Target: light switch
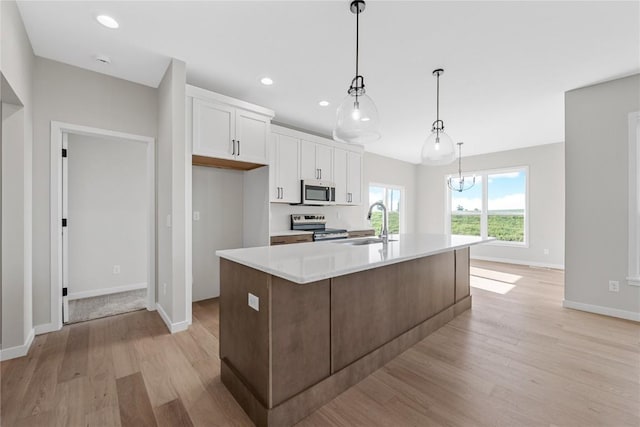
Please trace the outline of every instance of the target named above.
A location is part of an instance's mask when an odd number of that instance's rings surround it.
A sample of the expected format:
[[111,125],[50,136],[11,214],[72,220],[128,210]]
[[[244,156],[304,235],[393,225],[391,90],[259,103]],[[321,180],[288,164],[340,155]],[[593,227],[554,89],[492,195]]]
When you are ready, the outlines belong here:
[[166,225],[167,227],[171,227],[171,216],[169,213],[166,218]]
[[259,311],[259,297],[251,293],[248,293],[248,305],[252,308],[257,311]]
[[198,211],[194,211],[193,214],[193,220],[195,221],[199,221],[200,219],[200,212]]

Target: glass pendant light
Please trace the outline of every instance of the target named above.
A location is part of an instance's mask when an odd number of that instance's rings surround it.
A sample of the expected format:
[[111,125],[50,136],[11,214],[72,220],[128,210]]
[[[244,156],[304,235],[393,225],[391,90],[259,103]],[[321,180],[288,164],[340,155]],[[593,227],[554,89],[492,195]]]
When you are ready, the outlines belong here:
[[458,177],[449,177],[447,181],[448,187],[453,191],[460,192],[465,191],[473,187],[475,183],[476,179],[475,174],[471,179],[463,177],[462,173],[461,164],[461,147],[463,144],[463,142],[458,142],[457,144],[459,149],[458,162]]
[[432,73],[437,79],[437,118],[432,125],[431,135],[427,138],[422,149],[422,163],[426,165],[444,165],[452,163],[455,159],[455,153],[453,140],[444,132],[444,122],[439,117],[439,77],[444,73],[444,69],[435,69]]
[[361,144],[370,142],[380,139],[380,134],[378,130],[379,118],[377,109],[373,101],[366,93],[363,75],[359,75],[359,69],[358,65],[359,55],[359,16],[365,9],[365,2],[362,0],[353,0],[350,5],[350,9],[352,13],[356,14],[356,72],[354,77],[348,90],[348,95],[337,108],[337,114],[336,125],[333,131],[333,136],[334,140],[348,143]]

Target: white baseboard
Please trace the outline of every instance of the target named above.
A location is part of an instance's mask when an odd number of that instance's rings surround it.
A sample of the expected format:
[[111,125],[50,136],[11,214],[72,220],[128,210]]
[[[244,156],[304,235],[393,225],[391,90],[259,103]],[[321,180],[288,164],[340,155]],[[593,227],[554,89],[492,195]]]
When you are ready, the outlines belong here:
[[35,335],[39,335],[43,334],[57,331],[61,329],[61,327],[59,327],[53,323],[49,323],[45,324],[37,325],[34,327],[35,333]]
[[574,309],[608,316],[620,318],[628,320],[636,321],[640,322],[640,313],[629,311],[616,309],[607,307],[587,304],[571,301],[564,299],[562,305],[566,308]]
[[168,329],[172,334],[175,333],[187,330],[189,325],[189,322],[185,320],[185,321],[174,323],[172,323],[161,304],[156,302],[157,311],[164,322]]
[[70,293],[68,295],[68,300],[73,300],[92,297],[108,295],[112,294],[137,290],[147,288],[147,282],[143,283],[138,283],[116,287],[85,291]]
[[517,260],[506,258],[502,258],[481,256],[471,255],[470,258],[478,260],[495,262],[506,263],[510,264],[523,265],[535,267],[550,268],[555,269],[564,270],[564,265],[555,264],[547,263],[543,263],[531,261],[521,260]]
[[26,356],[31,346],[34,339],[35,332],[32,328],[24,344],[17,346],[4,349],[0,350],[0,361],[3,361],[16,358]]

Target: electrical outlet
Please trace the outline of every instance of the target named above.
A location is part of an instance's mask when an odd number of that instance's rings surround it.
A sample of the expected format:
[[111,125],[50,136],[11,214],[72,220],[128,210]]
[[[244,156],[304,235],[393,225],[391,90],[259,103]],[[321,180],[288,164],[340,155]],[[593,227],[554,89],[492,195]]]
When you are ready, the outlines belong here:
[[193,214],[193,220],[195,221],[199,221],[200,219],[200,212],[198,211],[194,211]]
[[120,266],[121,265],[114,265],[113,268],[113,274],[120,274],[121,271]]
[[259,297],[251,293],[248,293],[248,305],[256,311],[259,311]]
[[619,282],[617,281],[610,280],[609,283],[609,291],[612,292],[619,292]]
[[162,283],[162,294],[165,295],[166,295],[167,289],[167,285],[166,283]]
[[549,255],[549,249],[546,249],[546,247],[543,251],[544,255]]

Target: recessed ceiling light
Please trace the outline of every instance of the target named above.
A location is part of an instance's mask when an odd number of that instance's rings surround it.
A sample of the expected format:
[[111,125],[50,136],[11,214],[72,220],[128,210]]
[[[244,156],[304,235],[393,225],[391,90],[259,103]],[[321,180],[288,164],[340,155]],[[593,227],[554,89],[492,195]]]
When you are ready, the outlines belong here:
[[105,55],[96,55],[95,60],[103,64],[110,64],[111,62],[111,58]]
[[323,107],[329,106],[331,104],[328,101],[324,100],[321,101],[320,100],[318,104]]
[[267,77],[263,77],[260,81],[262,84],[268,86],[273,84],[274,82],[271,78]]
[[119,28],[119,24],[115,19],[110,16],[106,15],[99,15],[95,18],[100,24],[106,27],[111,29],[115,29]]

